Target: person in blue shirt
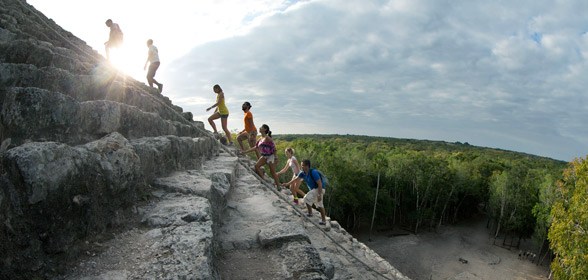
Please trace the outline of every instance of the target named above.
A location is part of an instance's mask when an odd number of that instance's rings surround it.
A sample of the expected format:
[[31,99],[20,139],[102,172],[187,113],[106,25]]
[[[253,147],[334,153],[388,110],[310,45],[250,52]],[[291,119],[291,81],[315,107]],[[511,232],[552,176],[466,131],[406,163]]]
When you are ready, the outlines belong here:
[[304,202],[306,205],[308,212],[307,216],[312,217],[312,205],[314,205],[319,211],[321,215],[321,222],[318,223],[321,225],[326,225],[326,216],[323,203],[325,190],[319,171],[315,169],[311,169],[311,164],[310,160],[306,159],[302,161],[302,172],[296,177],[290,181],[286,183],[280,184],[285,187],[295,182],[299,184],[303,180],[305,181],[308,187],[309,191],[304,197]]

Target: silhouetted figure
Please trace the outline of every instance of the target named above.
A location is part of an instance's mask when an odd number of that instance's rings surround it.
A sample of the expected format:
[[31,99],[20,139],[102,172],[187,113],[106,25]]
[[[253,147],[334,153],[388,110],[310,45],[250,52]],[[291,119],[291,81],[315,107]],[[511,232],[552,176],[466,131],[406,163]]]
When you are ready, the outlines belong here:
[[110,30],[109,39],[108,41],[104,43],[105,47],[106,56],[107,60],[109,60],[110,48],[119,48],[123,41],[123,33],[118,24],[114,23],[111,19],[108,19],[105,23],[108,28],[109,26]]

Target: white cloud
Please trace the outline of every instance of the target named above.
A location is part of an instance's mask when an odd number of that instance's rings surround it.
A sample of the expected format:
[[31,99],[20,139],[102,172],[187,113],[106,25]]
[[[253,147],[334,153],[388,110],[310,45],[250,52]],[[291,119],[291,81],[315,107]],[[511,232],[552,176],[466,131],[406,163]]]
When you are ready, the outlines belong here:
[[[274,123],[274,133],[305,133],[324,132],[358,134],[468,142],[472,144],[509,149],[569,160],[588,152],[585,142],[587,129],[578,124],[588,117],[585,109],[586,100],[577,84],[585,84],[581,78],[587,71],[584,53],[587,45],[585,33],[570,32],[588,21],[564,19],[561,15],[579,8],[574,5],[553,10],[547,1],[531,9],[520,3],[453,2],[449,5],[428,1],[347,1],[314,1],[294,10],[267,18],[247,35],[207,44],[195,49],[175,66],[204,79],[193,84],[221,81],[231,89],[228,94],[236,109],[245,98],[257,104],[257,122]],[[204,65],[205,58],[214,60],[220,67],[209,68]],[[293,122],[309,125],[292,125],[291,115],[306,117]],[[241,125],[238,112],[231,122],[237,127]],[[302,132],[292,127],[305,127]],[[568,54],[574,48],[577,54]],[[182,84],[179,77],[174,83]]]
[[588,19],[579,12],[588,10],[588,2],[579,0],[559,1],[439,1],[429,0],[359,1],[314,0],[301,2],[260,0],[236,1],[208,1],[197,7],[189,1],[168,5],[157,4],[162,19],[149,12],[147,18],[158,24],[141,27],[162,35],[160,51],[164,59],[157,78],[165,84],[166,93],[176,104],[193,113],[199,120],[205,120],[208,114],[204,109],[215,101],[211,86],[219,82],[225,91],[230,111],[229,128],[240,130],[242,125],[240,106],[243,101],[251,101],[256,123],[268,123],[274,133],[341,133],[466,142],[471,144],[519,151],[567,160],[588,154],[588,130],[584,123],[588,117],[586,89],[588,85]]

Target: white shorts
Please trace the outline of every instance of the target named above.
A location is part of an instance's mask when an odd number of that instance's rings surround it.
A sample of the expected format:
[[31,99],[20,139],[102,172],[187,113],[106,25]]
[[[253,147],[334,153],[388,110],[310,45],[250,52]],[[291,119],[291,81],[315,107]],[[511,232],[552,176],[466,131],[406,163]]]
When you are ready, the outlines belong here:
[[273,164],[275,160],[275,155],[271,154],[273,155],[266,156],[262,156],[266,159],[266,163],[271,164]]
[[293,174],[292,180],[296,179],[297,178],[301,177],[301,174],[303,174],[303,171],[299,171],[299,173],[297,174]]
[[318,198],[318,189],[316,188],[311,190],[304,196],[304,203],[305,203],[312,206],[313,205],[314,205],[318,208],[324,208],[323,202],[324,200],[324,195],[325,191],[326,190],[322,189],[321,201],[319,203]]

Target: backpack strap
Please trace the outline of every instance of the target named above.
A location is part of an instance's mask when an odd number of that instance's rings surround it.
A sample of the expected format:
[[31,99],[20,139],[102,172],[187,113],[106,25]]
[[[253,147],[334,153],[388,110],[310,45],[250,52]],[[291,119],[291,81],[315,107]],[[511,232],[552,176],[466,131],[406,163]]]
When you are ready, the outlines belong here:
[[310,176],[311,176],[314,181],[316,181],[313,174],[313,170],[314,170],[316,169],[311,169],[313,168],[309,169]]
[[[316,169],[310,169],[310,174],[315,183],[316,183],[317,180],[316,179],[314,175],[313,176],[313,171],[316,171]],[[325,184],[322,182],[322,179],[320,175],[320,172],[319,174],[319,179],[321,179],[321,183]],[[317,186],[318,188],[318,185]]]

